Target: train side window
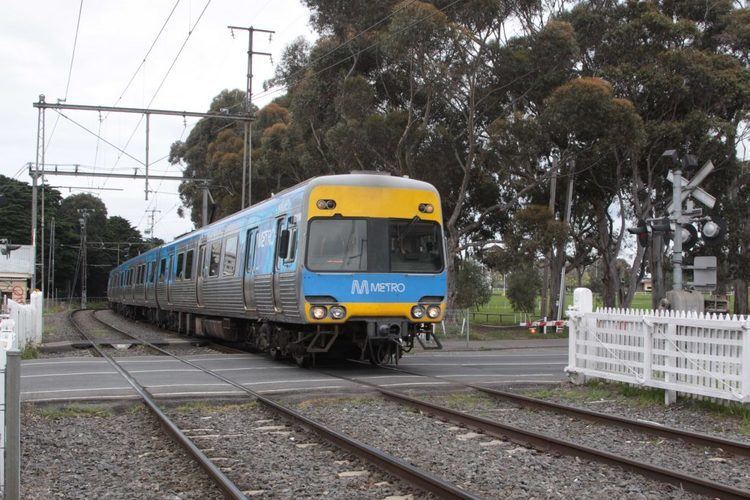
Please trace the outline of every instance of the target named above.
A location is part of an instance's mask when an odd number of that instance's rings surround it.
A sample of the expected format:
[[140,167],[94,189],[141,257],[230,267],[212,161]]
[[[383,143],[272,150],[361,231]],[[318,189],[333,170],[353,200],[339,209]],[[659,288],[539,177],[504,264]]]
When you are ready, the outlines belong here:
[[225,239],[224,252],[224,256],[223,275],[227,276],[231,276],[235,275],[238,240],[238,234],[230,235]]
[[185,265],[184,280],[190,280],[192,279],[194,255],[194,250],[191,249],[186,252],[185,257]]
[[145,264],[143,264],[139,266],[139,284],[143,284],[144,283],[145,269]]
[[175,275],[177,280],[183,280],[184,260],[185,256],[184,252],[180,252],[177,256],[177,264],[176,275]]
[[204,277],[204,272],[206,252],[206,244],[201,244],[199,248],[198,262],[197,275],[199,277]]
[[217,240],[211,244],[211,251],[209,267],[209,276],[217,276],[219,272],[220,259],[221,255],[221,240]]
[[295,262],[294,261],[296,257],[297,243],[297,226],[290,226],[289,229],[290,233],[289,240],[287,256],[284,260],[287,263]]
[[136,285],[140,284],[142,281],[142,265],[138,265],[136,269],[136,273],[135,282]]
[[161,259],[159,276],[159,280],[160,282],[164,282],[166,274],[166,265],[167,261],[166,257],[165,257]]
[[245,268],[245,273],[252,273],[254,269],[255,255],[256,251],[256,247],[258,228],[254,228],[247,231],[246,245]]

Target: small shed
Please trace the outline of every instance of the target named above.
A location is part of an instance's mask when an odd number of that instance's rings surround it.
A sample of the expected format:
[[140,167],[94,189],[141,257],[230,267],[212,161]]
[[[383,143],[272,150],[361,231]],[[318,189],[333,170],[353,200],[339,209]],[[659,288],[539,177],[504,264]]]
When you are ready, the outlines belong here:
[[12,251],[7,255],[0,255],[0,293],[3,299],[7,297],[19,303],[27,303],[30,289],[34,263],[33,262],[33,247],[30,245],[22,245],[17,249]]

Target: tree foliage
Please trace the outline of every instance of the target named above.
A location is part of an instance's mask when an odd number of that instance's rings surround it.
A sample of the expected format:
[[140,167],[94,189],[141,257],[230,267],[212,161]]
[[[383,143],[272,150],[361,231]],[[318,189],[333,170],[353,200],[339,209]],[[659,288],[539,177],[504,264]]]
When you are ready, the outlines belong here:
[[457,283],[457,296],[456,307],[462,309],[479,307],[489,303],[492,296],[492,280],[490,272],[483,264],[472,259],[466,259],[462,261],[458,270]]
[[514,311],[526,313],[530,313],[535,309],[536,303],[536,298],[539,294],[539,290],[542,284],[541,278],[537,269],[532,265],[526,265],[513,271],[508,277],[506,295]]

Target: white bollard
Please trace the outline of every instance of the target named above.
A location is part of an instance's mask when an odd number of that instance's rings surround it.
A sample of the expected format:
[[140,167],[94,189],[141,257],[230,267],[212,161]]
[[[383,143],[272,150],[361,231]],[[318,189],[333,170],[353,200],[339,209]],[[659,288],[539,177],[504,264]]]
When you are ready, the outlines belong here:
[[577,312],[582,313],[589,313],[593,312],[593,294],[591,290],[587,288],[575,288],[573,294],[573,307]]

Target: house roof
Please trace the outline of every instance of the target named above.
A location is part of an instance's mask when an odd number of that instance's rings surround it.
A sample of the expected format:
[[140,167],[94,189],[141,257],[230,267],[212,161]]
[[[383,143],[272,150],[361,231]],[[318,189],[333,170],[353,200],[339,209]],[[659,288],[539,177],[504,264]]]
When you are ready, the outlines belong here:
[[0,255],[0,275],[22,275],[30,277],[33,273],[33,247],[30,245],[23,245],[17,249],[12,251],[8,256]]

